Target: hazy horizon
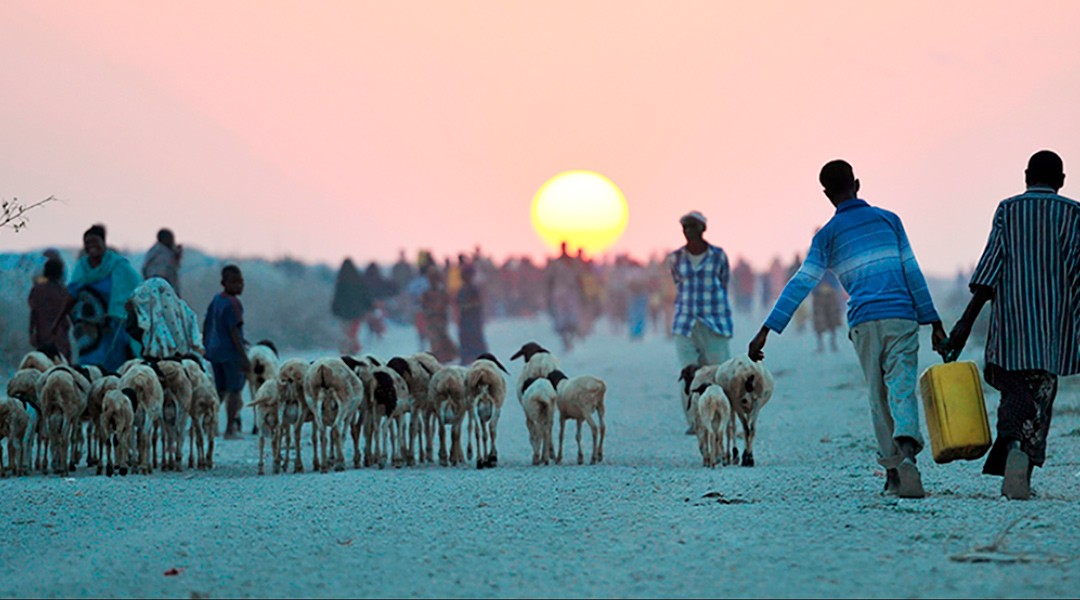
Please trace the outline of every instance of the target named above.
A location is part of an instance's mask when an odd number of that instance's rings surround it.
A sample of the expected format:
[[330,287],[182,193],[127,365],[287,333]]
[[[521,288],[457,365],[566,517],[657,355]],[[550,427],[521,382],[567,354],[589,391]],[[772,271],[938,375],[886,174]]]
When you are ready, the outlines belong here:
[[213,254],[297,258],[334,265],[346,257],[383,263],[427,247],[442,257],[481,246],[490,256],[551,256],[528,216],[532,196],[550,176],[571,169],[591,169],[612,179],[627,196],[630,224],[611,252],[643,258],[682,245],[678,216],[695,208],[710,217],[706,238],[761,270],[777,255],[786,263],[806,251],[813,231],[833,214],[815,179],[822,163],[837,157],[852,161],[866,200],[900,214],[924,272],[947,278],[977,262],[997,201],[1022,191],[1026,158],[1043,147],[1059,151],[1068,170],[1080,160],[1080,123],[1070,117],[1080,103],[1080,2],[1054,1],[1021,6],[1011,2],[812,3],[642,2],[320,2],[69,3],[48,1],[1,3],[0,73],[7,84],[0,130],[10,149],[0,165],[0,198],[31,202],[54,194],[66,202],[35,209],[26,231],[0,231],[0,252],[77,245],[89,224],[104,222],[115,247],[149,248],[159,227],[171,227],[180,242]]

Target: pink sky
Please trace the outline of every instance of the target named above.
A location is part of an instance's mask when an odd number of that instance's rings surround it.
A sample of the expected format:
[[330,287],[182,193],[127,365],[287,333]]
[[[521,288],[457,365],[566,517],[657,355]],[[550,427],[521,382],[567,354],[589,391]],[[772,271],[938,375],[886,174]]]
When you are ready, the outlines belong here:
[[29,228],[17,234],[0,230],[0,251],[77,245],[86,226],[106,222],[111,246],[148,248],[159,226],[173,227],[180,242],[214,253],[337,262],[345,258],[386,261],[426,246],[443,256],[480,245],[495,256],[548,253],[528,219],[531,197],[543,182],[560,171],[591,168],[622,187],[631,209],[628,229],[614,250],[642,256],[682,244],[678,215],[697,208],[711,219],[707,238],[762,269],[776,253],[789,261],[833,211],[815,181],[821,164],[838,156],[853,162],[867,200],[900,213],[925,272],[948,276],[978,260],[997,200],[1023,190],[1023,168],[1029,154],[1046,147],[1060,152],[1068,170],[1080,162],[1080,2],[581,2],[100,2],[0,2],[1,140],[0,197],[28,201],[54,194],[65,201],[32,212]]

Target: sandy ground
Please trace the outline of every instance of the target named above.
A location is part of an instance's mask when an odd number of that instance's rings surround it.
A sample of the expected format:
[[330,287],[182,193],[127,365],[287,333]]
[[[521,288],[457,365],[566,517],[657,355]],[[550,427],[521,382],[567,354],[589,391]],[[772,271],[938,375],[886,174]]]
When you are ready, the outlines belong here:
[[[663,335],[632,344],[601,323],[596,334],[562,359],[568,374],[592,373],[608,380],[608,437],[603,465],[533,467],[520,405],[509,397],[499,429],[500,467],[490,470],[437,467],[257,476],[255,437],[219,443],[215,470],[108,479],[82,469],[72,478],[36,476],[0,481],[0,596],[88,597],[93,596],[209,597],[230,596],[532,597],[751,596],[869,597],[1070,597],[1080,589],[1080,519],[1077,514],[1080,479],[1080,384],[1063,381],[1046,468],[1036,473],[1036,500],[1012,503],[999,498],[1000,479],[981,476],[979,461],[936,466],[925,451],[920,462],[929,498],[906,501],[880,495],[884,477],[877,466],[861,376],[850,343],[841,339],[840,353],[815,354],[813,334],[770,336],[767,363],[777,376],[777,393],[762,414],[754,467],[702,468],[694,437],[687,435],[676,397],[674,347]],[[504,359],[529,338],[558,350],[546,320],[497,322],[488,331],[493,350]],[[393,328],[386,339],[366,348],[384,357],[416,349],[413,331]],[[743,350],[757,322],[739,320],[734,348]],[[996,543],[985,564],[953,560]],[[924,327],[922,366],[934,361]],[[993,412],[998,397],[990,390],[987,401]],[[565,453],[574,455],[572,430]],[[521,364],[507,364],[515,378]]]

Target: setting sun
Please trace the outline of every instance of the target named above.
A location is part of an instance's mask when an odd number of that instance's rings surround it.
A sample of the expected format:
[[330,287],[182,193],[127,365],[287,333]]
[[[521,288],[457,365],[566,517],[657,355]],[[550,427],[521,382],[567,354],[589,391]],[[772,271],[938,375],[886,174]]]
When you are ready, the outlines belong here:
[[554,249],[559,249],[561,243],[565,241],[570,251],[583,249],[587,255],[595,255],[612,246],[624,232],[628,221],[628,207],[623,193],[613,181],[598,173],[586,170],[575,170],[561,173],[551,178],[537,191],[532,204],[531,215],[534,228],[543,240]]

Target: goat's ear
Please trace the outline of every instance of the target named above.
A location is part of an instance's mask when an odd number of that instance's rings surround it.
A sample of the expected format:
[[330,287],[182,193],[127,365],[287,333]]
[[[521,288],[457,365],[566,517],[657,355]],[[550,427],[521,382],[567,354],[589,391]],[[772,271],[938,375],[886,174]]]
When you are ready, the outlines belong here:
[[509,375],[508,371],[495,356],[488,354],[486,356],[482,355],[481,356],[490,360],[501,370],[505,373]]
[[749,393],[754,391],[755,385],[755,375],[751,374],[751,375],[747,377],[744,387],[745,387],[745,391]]
[[523,356],[524,348],[523,348],[519,349],[515,354],[513,354],[510,358],[511,361]]
[[394,357],[388,361],[387,366],[403,376],[407,374],[411,376],[411,369],[407,361],[400,357]]

